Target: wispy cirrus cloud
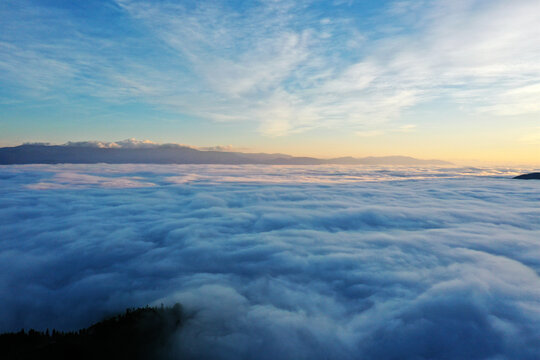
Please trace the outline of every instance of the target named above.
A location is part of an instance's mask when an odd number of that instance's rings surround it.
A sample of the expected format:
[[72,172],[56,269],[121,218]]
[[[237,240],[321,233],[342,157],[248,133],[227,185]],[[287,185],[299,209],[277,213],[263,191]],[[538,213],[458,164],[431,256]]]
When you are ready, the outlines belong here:
[[[398,120],[403,112],[418,105],[443,101],[471,112],[486,112],[498,116],[538,113],[537,88],[540,81],[540,44],[530,39],[539,38],[540,5],[534,0],[502,1],[389,1],[379,12],[369,15],[355,9],[354,4],[323,4],[286,1],[258,3],[235,7],[222,2],[182,3],[167,1],[150,3],[134,0],[121,0],[108,4],[112,16],[122,19],[124,26],[117,34],[93,34],[84,22],[78,23],[58,10],[48,10],[46,18],[40,12],[28,12],[24,6],[3,6],[7,26],[23,40],[16,42],[11,34],[0,37],[4,77],[24,88],[50,96],[70,90],[110,101],[139,101],[208,120],[221,121],[256,122],[260,131],[268,135],[283,135],[318,127],[346,127],[360,131],[378,131],[379,124]],[[14,27],[15,21],[37,22],[51,34],[47,37],[37,31]],[[74,33],[73,37],[66,37],[56,31],[60,25]]]

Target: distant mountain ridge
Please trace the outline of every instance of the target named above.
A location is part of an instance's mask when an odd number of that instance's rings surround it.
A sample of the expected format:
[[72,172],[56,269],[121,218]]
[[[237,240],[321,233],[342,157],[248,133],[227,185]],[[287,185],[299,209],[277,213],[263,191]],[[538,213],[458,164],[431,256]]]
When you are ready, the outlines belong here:
[[97,146],[93,143],[69,143],[65,145],[33,144],[25,144],[18,146],[0,148],[0,164],[4,165],[19,164],[50,164],[65,163],[82,164],[105,163],[115,164],[128,163],[177,164],[257,164],[280,165],[318,165],[331,164],[354,165],[450,165],[451,163],[440,160],[423,160],[405,156],[363,157],[365,158],[343,157],[328,159],[322,159],[310,157],[298,157],[282,154],[248,153],[225,151],[215,151],[199,150],[188,146],[175,144],[153,145],[146,143],[141,146]]

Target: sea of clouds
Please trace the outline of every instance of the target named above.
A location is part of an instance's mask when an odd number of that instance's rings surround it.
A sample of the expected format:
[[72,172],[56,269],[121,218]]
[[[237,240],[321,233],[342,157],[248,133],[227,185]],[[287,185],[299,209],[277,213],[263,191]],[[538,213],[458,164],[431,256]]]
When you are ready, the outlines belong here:
[[175,338],[175,350],[189,358],[236,359],[539,359],[540,351],[540,181],[511,180],[516,170],[500,169],[454,168],[426,169],[329,166],[309,167],[261,166],[149,165],[52,165],[0,166],[0,332],[27,328],[79,329],[128,307],[180,302],[195,315]]

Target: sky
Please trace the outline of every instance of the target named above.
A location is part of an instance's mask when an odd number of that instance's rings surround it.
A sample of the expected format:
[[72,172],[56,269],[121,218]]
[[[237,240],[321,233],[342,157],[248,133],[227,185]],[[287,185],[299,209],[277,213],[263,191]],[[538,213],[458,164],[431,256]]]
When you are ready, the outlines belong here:
[[24,142],[115,141],[131,138],[204,147],[227,146],[244,151],[278,152],[321,157],[387,155],[401,155],[457,161],[540,164],[540,2],[536,0],[513,0],[287,1],[169,1],[105,0],[101,1],[5,0],[0,3],[0,146],[13,146]]
[[403,359],[461,359],[536,360],[540,358],[540,206],[540,181],[512,180],[515,169],[493,168],[488,171],[477,168],[396,169],[336,166],[292,167],[195,165],[62,164],[0,166],[0,332],[32,328],[73,330],[83,328],[110,315],[138,306],[181,303],[189,314],[195,314],[171,342],[184,359],[353,359],[376,360]]

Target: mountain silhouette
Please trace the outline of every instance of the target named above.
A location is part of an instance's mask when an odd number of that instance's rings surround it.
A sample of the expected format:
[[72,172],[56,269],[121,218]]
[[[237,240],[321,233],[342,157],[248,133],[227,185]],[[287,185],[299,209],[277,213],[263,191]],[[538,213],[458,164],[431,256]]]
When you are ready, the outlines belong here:
[[355,165],[450,165],[451,163],[439,160],[423,160],[405,156],[366,157],[362,158],[346,157],[323,159],[311,157],[298,157],[282,154],[247,153],[218,151],[203,151],[186,146],[174,145],[163,145],[151,147],[130,147],[126,148],[86,146],[53,145],[41,144],[25,144],[20,146],[0,148],[0,164],[4,165],[17,164],[50,164],[65,163],[82,164],[105,163],[115,164],[128,163],[177,164],[257,164],[280,165],[315,165],[332,164]]
[[540,172],[536,172],[534,173],[530,173],[521,175],[514,177],[514,179],[531,180],[540,180]]
[[32,330],[0,334],[0,358],[7,360],[21,360],[40,359],[44,360],[73,359],[85,360],[106,359],[169,359],[172,355],[170,346],[174,336],[188,318],[184,313],[180,304],[176,304],[171,307],[149,307],[126,310],[124,314],[118,315],[99,322],[87,328],[72,332],[64,332],[53,330],[44,332]]

